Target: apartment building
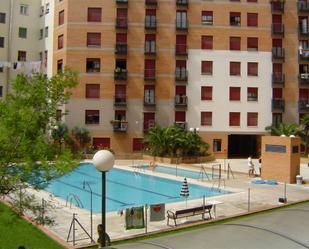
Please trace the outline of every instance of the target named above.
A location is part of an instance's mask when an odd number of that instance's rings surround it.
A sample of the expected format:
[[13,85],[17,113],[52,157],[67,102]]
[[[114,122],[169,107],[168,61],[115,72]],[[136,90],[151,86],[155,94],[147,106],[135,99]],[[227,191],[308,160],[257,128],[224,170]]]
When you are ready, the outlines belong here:
[[4,96],[10,89],[10,82],[15,78],[18,73],[30,74],[34,72],[42,72],[52,76],[52,70],[53,35],[54,1],[50,0],[2,0],[0,3],[0,97]]
[[[305,0],[278,1],[260,0],[114,0],[107,1],[97,0],[57,0],[44,2],[37,0],[36,10],[44,15],[35,15],[38,21],[33,23],[38,31],[38,37],[30,46],[34,47],[33,53],[43,62],[47,51],[46,72],[49,76],[66,66],[79,71],[79,85],[74,89],[72,99],[64,108],[70,113],[62,118],[70,128],[78,125],[87,127],[91,132],[93,145],[97,147],[110,147],[117,153],[129,153],[141,151],[144,134],[156,124],[163,126],[177,124],[200,134],[210,145],[210,151],[221,157],[256,156],[259,152],[260,136],[264,134],[266,126],[283,122],[298,122],[303,115],[309,112],[308,29],[309,3]],[[47,26],[49,30],[48,39],[40,39],[44,33]],[[2,26],[0,17],[0,27],[9,30],[7,26]],[[46,14],[47,4],[50,12]],[[19,5],[26,2],[21,0]]]

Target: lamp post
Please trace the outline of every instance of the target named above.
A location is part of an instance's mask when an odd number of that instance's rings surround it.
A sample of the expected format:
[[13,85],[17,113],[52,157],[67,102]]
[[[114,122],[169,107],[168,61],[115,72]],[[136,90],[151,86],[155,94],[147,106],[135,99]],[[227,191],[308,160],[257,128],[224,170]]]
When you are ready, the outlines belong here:
[[108,236],[106,232],[106,172],[110,170],[113,166],[115,161],[114,156],[110,151],[106,150],[101,150],[97,152],[96,152],[93,158],[93,164],[95,165],[96,169],[102,173],[102,219],[101,224],[98,225],[99,241],[99,248],[102,248],[106,246],[106,238],[108,238]]
[[199,132],[199,127],[193,127],[195,128],[192,127],[188,129],[191,131],[189,132],[193,132],[195,134]]
[[92,189],[90,185],[87,181],[84,180],[83,183],[83,189],[85,189],[87,185],[88,189],[89,187],[90,193],[90,218],[91,234],[91,242],[94,242],[93,237],[93,193]]

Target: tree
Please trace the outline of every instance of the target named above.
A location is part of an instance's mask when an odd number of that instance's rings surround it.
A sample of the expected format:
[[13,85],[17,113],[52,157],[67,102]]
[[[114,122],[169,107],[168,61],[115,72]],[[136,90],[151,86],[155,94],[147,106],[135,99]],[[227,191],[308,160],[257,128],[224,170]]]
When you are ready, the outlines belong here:
[[53,127],[52,128],[52,137],[56,143],[57,142],[59,145],[59,151],[61,152],[62,145],[65,141],[65,139],[68,134],[68,128],[66,124],[65,123],[59,122],[60,123],[55,123],[57,124]]
[[87,143],[89,143],[91,140],[90,133],[88,129],[85,127],[77,126],[73,128],[72,133],[74,137],[77,141],[79,143],[79,147],[82,149],[84,149]]
[[303,133],[301,134],[303,135],[302,138],[305,148],[305,153],[308,153],[309,141],[309,133],[308,135],[309,127],[309,114],[305,114],[301,120],[301,125]]
[[279,136],[283,135],[287,136],[294,135],[298,135],[300,131],[299,126],[296,124],[286,124],[282,123],[278,125],[280,126],[274,126],[274,125],[265,127],[265,130],[270,132],[272,134],[270,135]]
[[69,90],[77,84],[77,73],[66,69],[49,79],[42,74],[36,74],[28,77],[23,75],[18,75],[12,83],[12,93],[6,96],[0,103],[0,196],[18,192],[27,188],[29,183],[35,188],[43,188],[51,180],[71,170],[77,164],[72,159],[71,152],[65,149],[60,152],[57,149],[50,136],[52,127],[56,125],[56,117],[57,109],[67,103],[71,94]]

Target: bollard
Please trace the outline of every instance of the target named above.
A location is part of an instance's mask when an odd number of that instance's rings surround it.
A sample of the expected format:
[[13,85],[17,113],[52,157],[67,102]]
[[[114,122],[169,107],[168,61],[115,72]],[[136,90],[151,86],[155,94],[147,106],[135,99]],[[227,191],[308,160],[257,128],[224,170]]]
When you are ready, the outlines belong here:
[[250,192],[251,192],[249,187],[248,190],[248,212],[250,212]]

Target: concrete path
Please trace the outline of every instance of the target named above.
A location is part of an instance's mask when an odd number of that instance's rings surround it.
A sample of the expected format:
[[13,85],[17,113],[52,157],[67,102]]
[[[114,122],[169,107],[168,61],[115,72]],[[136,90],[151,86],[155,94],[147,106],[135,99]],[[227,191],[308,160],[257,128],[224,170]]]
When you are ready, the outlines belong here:
[[230,249],[258,249],[262,248],[277,249],[298,249],[309,248],[309,238],[308,234],[309,228],[309,203],[296,205],[290,208],[278,210],[273,212],[244,218],[231,222],[206,228],[188,232],[179,233],[172,235],[144,241],[136,243],[110,247],[114,249],[154,249],[158,248],[177,249]]

